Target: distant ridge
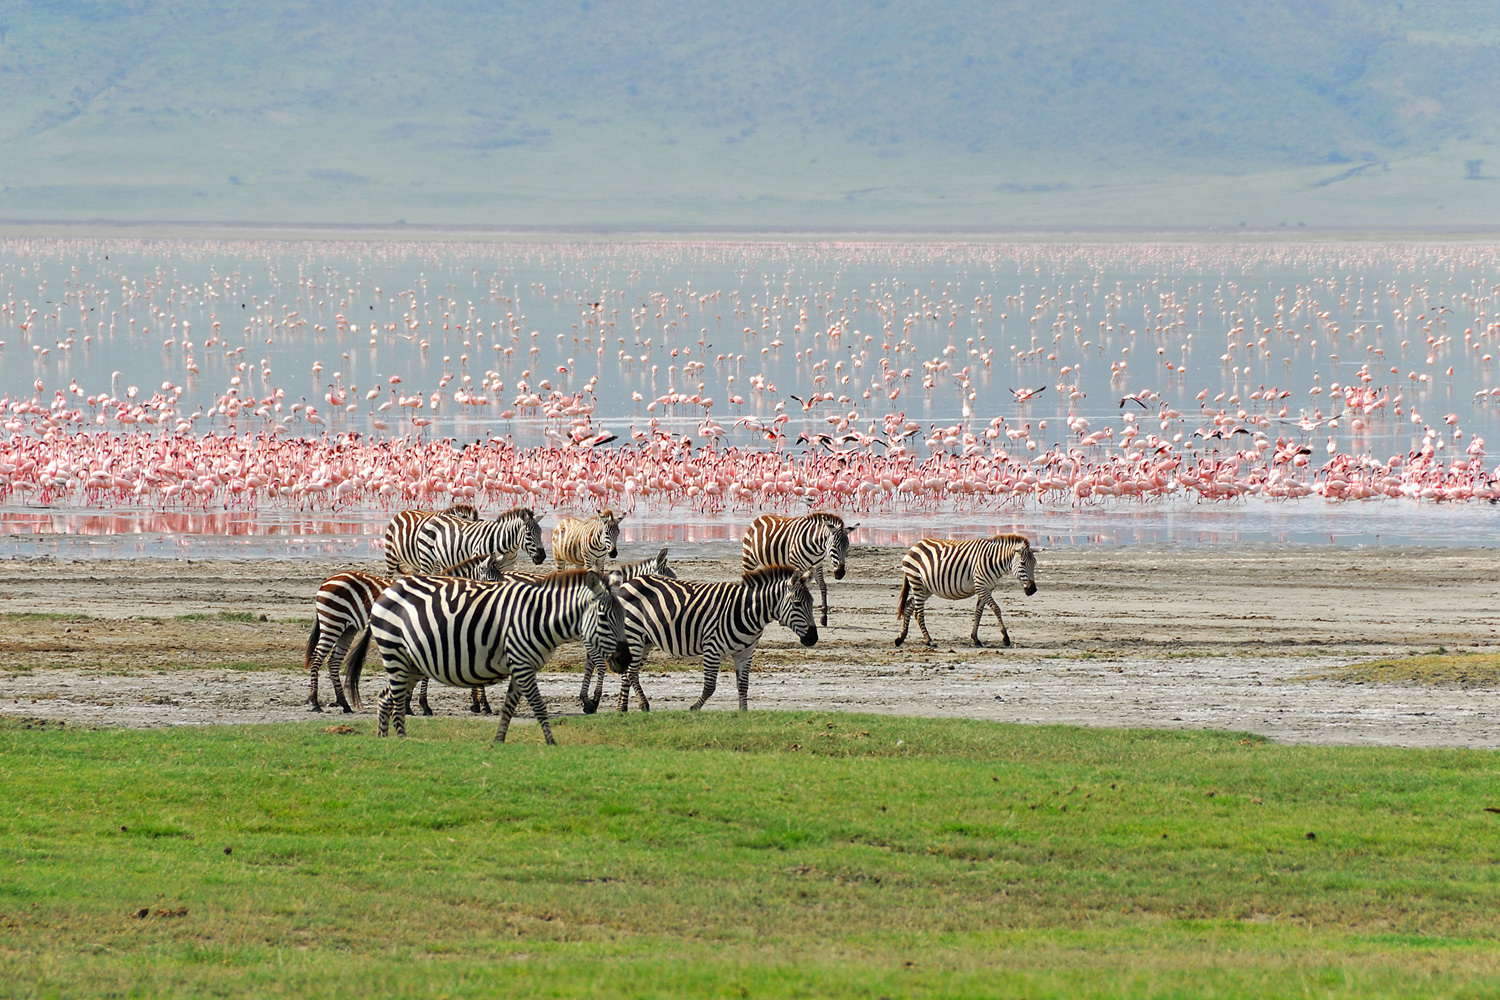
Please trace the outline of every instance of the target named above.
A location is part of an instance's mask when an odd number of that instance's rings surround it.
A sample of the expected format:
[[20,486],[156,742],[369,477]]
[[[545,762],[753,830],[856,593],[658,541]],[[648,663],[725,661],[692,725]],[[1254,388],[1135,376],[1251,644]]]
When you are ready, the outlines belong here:
[[1163,0],[1119,3],[763,3],[725,7],[675,2],[232,4],[31,0],[0,15],[0,218],[423,225],[1011,230],[1032,227],[1492,227],[1500,218],[1500,7],[1486,3],[1271,2],[1245,5]]

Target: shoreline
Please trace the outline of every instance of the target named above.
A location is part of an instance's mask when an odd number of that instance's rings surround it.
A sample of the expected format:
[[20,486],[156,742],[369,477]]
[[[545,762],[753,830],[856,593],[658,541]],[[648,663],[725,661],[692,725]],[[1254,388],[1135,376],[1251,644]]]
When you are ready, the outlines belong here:
[[[900,548],[854,547],[845,581],[829,581],[831,619],[817,647],[805,650],[779,625],[768,630],[756,655],[750,707],[963,716],[1003,721],[1244,730],[1292,742],[1500,747],[1500,689],[1353,684],[1299,679],[1309,673],[1377,656],[1444,648],[1500,649],[1500,557],[1489,548],[1243,546],[1060,548],[1040,553],[1037,596],[1024,599],[1015,586],[997,592],[1015,648],[969,646],[972,602],[932,601],[927,619],[938,646],[893,646]],[[0,716],[63,719],[75,724],[157,725],[367,718],[309,714],[301,660],[317,585],[334,571],[379,568],[371,560],[42,560],[0,559]],[[669,665],[654,652],[642,674],[657,709],[682,708],[702,687],[694,664]],[[736,575],[738,559],[675,546],[671,562],[685,579],[720,579]],[[543,676],[543,692],[558,713],[577,713],[579,674],[552,672]],[[461,692],[444,690],[433,701],[441,715],[466,715]],[[732,707],[732,686],[722,680],[711,707]],[[609,680],[601,711],[613,711],[616,680]],[[992,614],[981,627],[981,638],[999,641]],[[378,670],[366,670],[366,705],[371,703]]]

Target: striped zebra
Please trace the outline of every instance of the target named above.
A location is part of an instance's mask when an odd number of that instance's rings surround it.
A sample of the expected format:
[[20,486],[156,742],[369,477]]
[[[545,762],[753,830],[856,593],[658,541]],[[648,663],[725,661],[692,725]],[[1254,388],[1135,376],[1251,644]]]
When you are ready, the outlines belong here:
[[384,543],[387,571],[390,576],[419,571],[417,559],[417,535],[423,525],[433,517],[441,516],[468,521],[478,521],[479,514],[476,508],[467,504],[455,504],[443,511],[411,510],[399,512],[388,525],[384,534]]
[[773,565],[783,565],[801,569],[812,569],[821,596],[821,625],[827,626],[829,609],[823,567],[825,560],[833,559],[835,581],[845,577],[849,535],[859,524],[846,526],[838,514],[815,512],[801,517],[793,517],[768,514],[757,517],[745,534],[742,545],[742,570],[747,571]]
[[509,569],[524,548],[536,565],[546,560],[540,526],[531,508],[517,507],[503,513],[493,520],[465,521],[442,517],[429,518],[418,530],[415,545],[417,571],[425,573],[452,573],[470,563],[495,556],[500,570]]
[[905,641],[913,614],[928,646],[935,645],[925,625],[924,612],[927,600],[934,595],[951,600],[960,600],[977,595],[971,637],[976,646],[983,645],[978,634],[979,624],[986,605],[992,608],[1001,628],[1003,646],[1010,647],[1011,641],[993,591],[1011,574],[1021,583],[1025,596],[1036,593],[1035,573],[1036,561],[1028,539],[1021,535],[1003,534],[980,540],[924,539],[912,546],[902,560],[903,579],[897,613],[903,623],[901,632],[895,642],[898,647]]
[[[618,570],[624,581],[647,576],[676,580],[678,575],[668,564],[668,548],[664,547],[655,557],[620,566]],[[601,699],[605,672],[602,666],[596,671],[594,661],[586,658],[580,694],[580,699],[586,714],[594,714]],[[590,680],[597,677],[592,698],[589,692]]]
[[[419,677],[426,676],[452,686],[475,687],[510,678],[494,742],[503,742],[521,696],[525,696],[549,744],[555,744],[535,675],[561,642],[582,637],[587,652],[624,670],[623,609],[607,581],[594,571],[578,570],[553,574],[537,582],[509,577],[494,583],[416,576],[401,577],[381,594],[371,610],[371,631],[381,651],[389,683],[379,697],[377,735],[386,737],[394,713],[397,736],[405,736],[405,707]],[[351,655],[350,678],[356,682],[363,663]]]
[[606,507],[590,519],[561,518],[555,526],[552,535],[553,553],[558,567],[581,566],[597,570],[602,568],[606,558],[616,558],[620,531],[619,526],[624,515],[618,516]]
[[[338,675],[339,666],[353,643],[368,627],[370,609],[379,594],[396,579],[352,571],[338,574],[324,581],[316,595],[314,621],[306,646],[304,665],[309,677],[308,703],[312,712],[322,712],[318,694],[318,677],[320,669],[326,663],[336,706],[348,713],[361,704],[357,688],[350,691],[348,700]],[[469,567],[460,574],[474,579],[495,580],[499,575],[491,561]],[[476,690],[470,711],[490,711],[481,688]],[[426,707],[424,689],[422,703]]]
[[[768,624],[778,621],[796,633],[803,646],[811,647],[819,640],[808,583],[811,570],[774,566],[750,571],[734,582],[702,583],[646,576],[622,584],[617,593],[624,612],[624,644],[628,649],[629,669],[621,684],[619,711],[628,711],[629,691],[635,690],[642,710],[649,711],[649,704],[639,683],[640,668],[653,647],[674,658],[703,657],[704,692],[690,709],[699,710],[715,690],[720,665],[727,659],[733,662],[741,710],[747,710],[750,667],[754,649]],[[620,672],[612,661],[608,666],[612,672]],[[602,672],[604,665],[595,659],[596,668]]]

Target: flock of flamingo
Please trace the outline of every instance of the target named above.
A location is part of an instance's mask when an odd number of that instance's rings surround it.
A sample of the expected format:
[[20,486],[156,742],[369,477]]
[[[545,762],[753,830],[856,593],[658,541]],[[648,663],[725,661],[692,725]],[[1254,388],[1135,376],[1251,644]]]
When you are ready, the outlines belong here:
[[572,508],[715,511],[820,507],[853,511],[971,509],[1030,501],[1081,506],[1180,499],[1500,500],[1500,482],[1483,446],[1500,394],[1500,324],[1492,315],[1500,253],[1468,245],[781,245],[661,244],[517,246],[9,240],[0,244],[0,503],[71,508],[386,509],[459,500]]

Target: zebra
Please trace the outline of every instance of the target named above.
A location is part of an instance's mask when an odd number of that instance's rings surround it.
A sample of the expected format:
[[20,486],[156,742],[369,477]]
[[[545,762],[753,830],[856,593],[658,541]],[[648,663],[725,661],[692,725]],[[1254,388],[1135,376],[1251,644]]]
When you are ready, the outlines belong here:
[[833,559],[835,581],[845,577],[849,535],[859,524],[846,526],[838,514],[815,512],[799,517],[766,514],[757,517],[745,534],[742,545],[742,570],[747,571],[771,565],[783,565],[814,570],[813,576],[819,587],[821,602],[821,624],[827,627],[829,610],[823,564],[829,558]]
[[[348,701],[338,675],[338,667],[351,645],[368,627],[370,609],[379,594],[396,579],[353,571],[336,574],[323,582],[316,596],[314,621],[306,646],[304,665],[309,677],[308,703],[312,712],[322,712],[318,694],[319,669],[326,663],[336,706],[348,714],[361,705],[357,688],[351,691]],[[492,558],[464,568],[457,575],[492,581],[500,577]],[[471,711],[479,711],[481,706],[488,715],[489,708],[481,690],[476,690]],[[424,690],[422,704],[426,707]]]
[[606,558],[616,558],[622,515],[618,516],[606,507],[593,517],[588,519],[560,518],[553,530],[552,537],[554,557],[559,569],[571,566],[582,566],[596,570],[601,568]]
[[[535,674],[562,642],[581,637],[589,654],[605,660],[617,669],[624,669],[623,612],[608,581],[590,569],[555,573],[538,581],[509,577],[493,583],[412,575],[398,579],[382,593],[371,609],[371,632],[385,662],[388,682],[378,701],[377,736],[387,737],[393,713],[397,736],[405,736],[404,709],[419,676],[427,676],[453,686],[475,687],[510,677],[494,742],[503,743],[521,695],[526,697],[549,745],[555,744]],[[351,655],[350,678],[357,683],[366,644]]]
[[384,545],[388,575],[393,577],[405,573],[419,571],[417,557],[417,536],[424,523],[435,517],[442,516],[465,521],[478,521],[480,512],[470,504],[455,504],[443,511],[409,510],[399,512],[388,525],[384,534]]
[[536,565],[545,561],[546,553],[542,546],[540,526],[532,510],[526,507],[517,507],[503,513],[493,520],[464,521],[441,517],[430,518],[418,529],[415,546],[417,570],[426,573],[448,573],[471,562],[495,556],[502,570],[510,568],[524,548]]
[[[668,564],[668,548],[663,547],[655,557],[620,566],[618,571],[623,580],[631,580],[647,576],[651,576],[674,580],[678,578],[676,573]],[[601,668],[596,671],[594,662],[586,657],[584,673],[580,693],[580,700],[586,714],[594,714],[601,699],[605,670]],[[590,680],[597,677],[597,682],[591,698],[589,691]]]
[[913,614],[928,646],[935,645],[925,625],[924,612],[927,600],[933,595],[954,601],[977,595],[971,638],[975,646],[983,645],[977,632],[986,604],[993,609],[1001,628],[1003,647],[1012,646],[993,590],[1003,582],[1006,575],[1013,575],[1022,585],[1024,594],[1029,597],[1036,592],[1035,574],[1036,560],[1027,538],[1021,535],[1001,534],[986,539],[972,540],[924,539],[912,546],[901,561],[903,578],[897,613],[904,623],[894,645],[899,646],[905,641]]
[[[639,682],[640,669],[651,649],[658,648],[669,656],[680,658],[703,656],[704,692],[690,708],[698,711],[715,690],[720,665],[726,657],[733,661],[741,710],[747,710],[749,674],[754,648],[768,624],[777,620],[795,633],[805,648],[817,644],[818,635],[808,583],[812,571],[776,565],[747,572],[737,582],[701,583],[647,576],[622,583],[617,593],[625,615],[624,641],[629,657],[628,673],[622,680],[619,709],[627,712],[630,689],[637,693],[643,712],[650,708]],[[591,713],[598,706],[595,698],[592,709],[586,702],[585,711]],[[593,658],[602,677],[604,665]],[[612,662],[608,669],[618,672]]]

